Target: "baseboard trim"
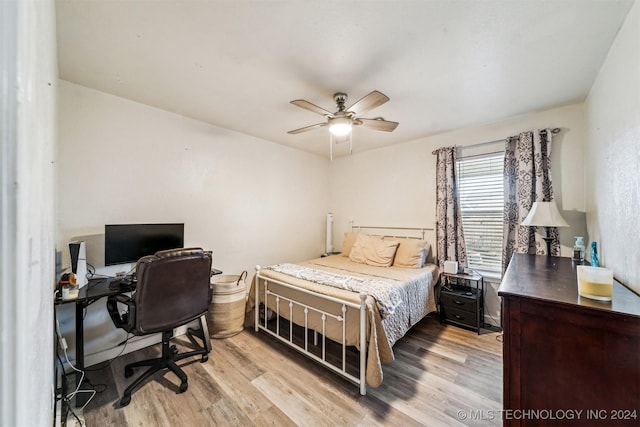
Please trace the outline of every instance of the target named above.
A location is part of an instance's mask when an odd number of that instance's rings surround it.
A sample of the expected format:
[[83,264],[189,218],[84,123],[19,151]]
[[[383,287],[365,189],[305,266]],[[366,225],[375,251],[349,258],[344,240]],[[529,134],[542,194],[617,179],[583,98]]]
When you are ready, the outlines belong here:
[[[111,360],[119,356],[126,354],[160,343],[162,339],[162,333],[143,336],[135,336],[129,339],[126,344],[120,345],[89,354],[85,355],[84,366],[88,367],[107,361]],[[174,336],[180,336],[185,334],[188,327],[197,327],[199,324],[199,320],[196,320],[190,324],[179,327],[174,330]]]

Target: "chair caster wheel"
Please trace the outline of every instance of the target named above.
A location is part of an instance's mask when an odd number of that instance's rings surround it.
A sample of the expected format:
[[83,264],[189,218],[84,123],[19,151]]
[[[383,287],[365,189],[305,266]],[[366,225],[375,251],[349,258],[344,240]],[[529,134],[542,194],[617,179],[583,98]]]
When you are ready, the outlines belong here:
[[130,402],[131,400],[131,396],[127,395],[124,395],[120,401],[120,406],[123,407],[127,406]]
[[134,369],[126,365],[124,373],[126,379],[127,378],[131,377],[134,373]]
[[179,392],[177,393],[182,393],[186,391],[188,387],[188,383],[186,381],[182,383],[179,388]]
[[203,363],[208,361],[208,355],[206,354],[204,354],[201,359],[201,363]]
[[175,356],[176,355],[178,354],[178,350],[176,346],[174,345],[173,344],[170,348],[170,350],[171,354]]

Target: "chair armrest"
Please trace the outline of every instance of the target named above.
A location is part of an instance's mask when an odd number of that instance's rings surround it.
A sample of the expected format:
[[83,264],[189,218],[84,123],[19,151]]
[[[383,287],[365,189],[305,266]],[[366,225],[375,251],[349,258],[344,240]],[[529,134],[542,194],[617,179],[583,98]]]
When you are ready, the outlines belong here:
[[[133,329],[135,324],[136,304],[129,296],[121,294],[109,296],[107,300],[107,310],[113,322],[116,327],[124,329],[129,332]],[[120,314],[118,306],[118,302],[125,305],[129,308],[127,312]]]

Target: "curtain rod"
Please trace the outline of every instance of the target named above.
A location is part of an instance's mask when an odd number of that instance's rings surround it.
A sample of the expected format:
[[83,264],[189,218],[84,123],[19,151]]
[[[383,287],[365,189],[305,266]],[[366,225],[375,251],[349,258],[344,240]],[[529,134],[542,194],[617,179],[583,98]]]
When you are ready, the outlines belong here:
[[[464,146],[455,146],[458,148],[469,148],[501,142],[505,141],[509,138],[504,138],[502,139],[478,143]],[[554,134],[561,132],[561,128],[555,128],[550,131]],[[433,155],[437,154],[437,150],[432,151]]]

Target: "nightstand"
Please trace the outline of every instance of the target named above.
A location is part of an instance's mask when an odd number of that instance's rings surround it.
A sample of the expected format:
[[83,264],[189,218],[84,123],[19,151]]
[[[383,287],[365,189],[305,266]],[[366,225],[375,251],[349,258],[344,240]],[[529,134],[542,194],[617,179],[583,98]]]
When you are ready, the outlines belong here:
[[470,274],[458,274],[442,273],[440,277],[440,282],[441,286],[439,298],[440,321],[475,330],[480,335],[480,329],[484,326],[484,279],[482,275],[476,273]]

